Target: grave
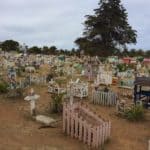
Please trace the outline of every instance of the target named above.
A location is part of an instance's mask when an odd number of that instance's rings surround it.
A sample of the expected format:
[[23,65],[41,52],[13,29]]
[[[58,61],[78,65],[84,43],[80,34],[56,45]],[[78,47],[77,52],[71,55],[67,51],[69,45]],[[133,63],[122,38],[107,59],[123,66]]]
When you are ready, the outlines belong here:
[[110,137],[111,128],[111,124],[110,121],[107,121],[99,116],[95,113],[90,110],[87,106],[88,105],[83,105],[80,103],[74,103],[71,105],[68,103],[64,103],[63,108],[63,132],[65,133],[73,138],[75,138],[85,143],[94,148],[97,148],[104,145],[104,144]]

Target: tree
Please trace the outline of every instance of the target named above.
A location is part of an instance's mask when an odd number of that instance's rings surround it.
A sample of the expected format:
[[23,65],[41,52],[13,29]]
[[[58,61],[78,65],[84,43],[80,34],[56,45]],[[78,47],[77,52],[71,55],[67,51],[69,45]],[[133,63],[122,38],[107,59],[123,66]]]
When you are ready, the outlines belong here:
[[148,50],[145,52],[145,56],[148,58],[150,58],[150,50]]
[[76,49],[74,48],[73,47],[70,51],[71,55],[76,55]]
[[60,49],[59,52],[61,54],[65,54],[65,51],[62,49]]
[[144,51],[142,49],[138,49],[140,50],[137,50],[137,56],[144,56]]
[[41,52],[41,48],[37,47],[38,46],[34,46],[30,48],[29,48],[27,52],[29,53],[40,54]]
[[47,46],[43,46],[42,51],[43,54],[50,54],[49,48]]
[[99,8],[94,10],[95,14],[86,16],[87,19],[84,24],[85,24],[85,30],[83,33],[83,37],[78,38],[75,42],[79,47],[79,48],[84,50],[86,54],[95,55],[99,54],[105,56],[107,56],[116,52],[116,50],[120,48],[121,47],[126,47],[126,44],[135,43],[136,43],[136,39],[137,35],[136,36],[136,31],[132,29],[132,28],[128,23],[127,14],[126,10],[121,3],[121,0],[100,0],[99,4]]
[[129,52],[128,49],[124,49],[122,52],[122,56],[127,56],[125,57],[129,56]]
[[3,51],[9,51],[7,52],[12,51],[18,51],[19,49],[19,43],[17,41],[11,40],[7,40],[1,43],[1,47]]
[[135,57],[136,55],[136,49],[131,49],[129,53],[130,57]]
[[54,46],[52,46],[48,49],[50,49],[50,53],[54,55],[55,54],[57,53],[57,48]]

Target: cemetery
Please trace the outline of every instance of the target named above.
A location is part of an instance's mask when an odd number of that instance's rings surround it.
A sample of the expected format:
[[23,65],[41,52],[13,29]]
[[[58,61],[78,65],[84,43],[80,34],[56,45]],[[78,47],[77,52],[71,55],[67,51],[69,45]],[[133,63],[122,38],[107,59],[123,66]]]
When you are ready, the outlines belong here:
[[[120,140],[128,140],[129,144],[131,139],[142,134],[145,138],[148,137],[149,122],[148,120],[150,105],[150,99],[149,76],[142,67],[138,67],[139,76],[133,73],[135,72],[127,70],[123,72],[115,71],[117,64],[106,63],[99,60],[95,65],[86,65],[92,58],[93,60],[90,64],[95,64],[95,57],[91,58],[84,56],[84,63],[77,57],[67,57],[65,60],[56,55],[54,56],[42,56],[42,60],[52,60],[50,64],[45,61],[39,61],[39,56],[29,54],[27,58],[23,57],[24,62],[17,63],[20,57],[15,58],[14,54],[6,53],[6,57],[10,57],[14,59],[14,63],[10,66],[10,62],[5,60],[5,58],[1,60],[5,67],[1,67],[0,90],[0,116],[3,112],[13,117],[18,117],[20,123],[18,123],[18,130],[24,131],[28,133],[23,133],[23,138],[31,133],[34,138],[34,132],[38,131],[37,136],[41,137],[41,134],[46,134],[46,138],[51,135],[51,131],[54,137],[60,141],[62,140],[63,146],[68,145],[72,146],[72,149],[109,149],[114,143],[121,142]],[[139,146],[146,147],[146,140],[142,142],[134,141],[131,143],[134,148],[139,144]],[[142,109],[144,109],[145,117],[143,121],[138,122],[138,125],[127,120],[139,120],[142,115]],[[140,114],[136,116],[127,116],[137,109]],[[38,68],[34,67],[34,63],[39,64]],[[18,121],[14,121],[14,127],[17,122]],[[2,110],[6,107],[9,110]],[[6,125],[9,121],[4,121]],[[30,68],[28,71],[24,68]],[[45,139],[51,141],[52,136],[50,139]],[[90,69],[92,72],[86,71]],[[63,73],[59,73],[61,69]],[[124,131],[128,132],[124,135]],[[142,77],[139,75],[142,72]],[[145,71],[145,78],[143,75]],[[78,59],[78,65],[76,63]],[[67,65],[71,63],[73,65]],[[24,64],[26,64],[22,70]],[[92,71],[94,66],[94,72]],[[23,124],[27,124],[24,127]]]
[[[140,1],[136,2],[129,0],[124,1],[118,0],[89,0],[85,1],[79,0],[59,0],[61,1],[51,0],[44,1],[36,0],[29,1],[9,0],[0,1],[0,13],[1,17],[0,30],[0,150],[150,150],[150,69],[149,30],[148,26],[150,22],[148,18],[149,2]],[[125,4],[132,14],[128,20],[128,10],[122,5]],[[133,29],[130,23],[132,23],[136,29]],[[91,15],[85,14],[91,11]],[[85,15],[85,21],[82,20]],[[97,2],[98,7],[95,6]],[[132,10],[137,9],[137,11]]]

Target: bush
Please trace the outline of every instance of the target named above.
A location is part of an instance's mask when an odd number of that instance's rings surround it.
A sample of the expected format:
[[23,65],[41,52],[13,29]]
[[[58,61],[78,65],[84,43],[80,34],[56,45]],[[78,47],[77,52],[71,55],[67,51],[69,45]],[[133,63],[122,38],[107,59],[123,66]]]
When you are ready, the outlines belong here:
[[64,94],[53,94],[52,96],[51,109],[53,113],[58,113],[62,112],[63,108],[62,99]]
[[117,67],[120,73],[121,72],[128,70],[127,69],[126,65],[124,64],[118,64]]
[[8,90],[8,85],[6,83],[2,82],[0,82],[0,93],[6,93]]
[[131,108],[126,110],[125,109],[124,115],[126,116],[124,117],[131,121],[137,121],[145,119],[144,118],[144,112],[143,107],[139,105],[136,105]]
[[66,80],[62,79],[64,80],[60,79],[56,79],[56,83],[60,86],[61,86],[66,83]]

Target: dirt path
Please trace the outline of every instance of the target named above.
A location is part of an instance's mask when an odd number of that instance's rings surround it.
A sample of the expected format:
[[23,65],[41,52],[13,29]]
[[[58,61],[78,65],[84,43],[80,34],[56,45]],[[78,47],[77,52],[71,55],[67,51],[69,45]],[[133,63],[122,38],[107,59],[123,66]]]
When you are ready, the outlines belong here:
[[[0,97],[0,150],[79,150],[77,149],[88,150],[87,146],[78,141],[66,136],[62,133],[62,123],[61,121],[57,128],[55,128],[37,129],[42,125],[38,123],[33,121],[30,117],[29,110],[29,105],[26,101],[20,100],[6,100],[5,101],[3,97]],[[38,113],[43,114],[43,113],[47,114],[47,112],[44,112],[44,108],[48,107],[49,101],[50,96],[46,93],[41,91],[40,92],[41,97],[46,96],[46,98],[42,99],[38,102]],[[43,95],[41,94],[44,93]]]

